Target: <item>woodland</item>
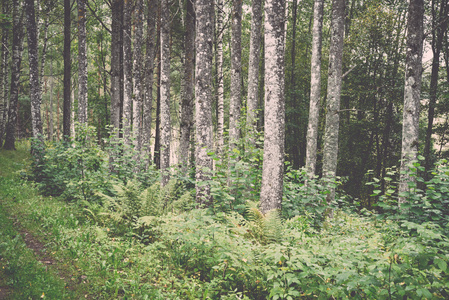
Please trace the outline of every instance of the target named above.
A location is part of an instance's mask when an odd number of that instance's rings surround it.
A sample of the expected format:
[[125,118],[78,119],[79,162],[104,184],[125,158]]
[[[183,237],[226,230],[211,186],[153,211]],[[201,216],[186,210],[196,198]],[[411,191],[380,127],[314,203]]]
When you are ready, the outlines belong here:
[[449,58],[449,2],[445,0],[1,0],[0,11],[0,299],[400,299],[449,299]]

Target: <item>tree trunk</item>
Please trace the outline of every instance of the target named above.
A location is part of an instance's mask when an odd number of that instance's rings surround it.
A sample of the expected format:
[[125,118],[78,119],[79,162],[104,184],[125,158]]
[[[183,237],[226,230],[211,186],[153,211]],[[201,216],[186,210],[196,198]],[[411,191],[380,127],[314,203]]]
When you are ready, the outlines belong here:
[[111,123],[112,127],[115,131],[115,136],[119,138],[119,132],[121,116],[121,89],[122,91],[121,82],[121,53],[123,49],[122,37],[121,33],[122,29],[122,15],[123,5],[122,0],[112,0],[112,23],[111,46],[111,108],[110,106],[111,114]]
[[196,199],[197,203],[207,205],[211,204],[210,185],[206,182],[210,180],[212,165],[212,159],[207,153],[213,149],[212,137],[212,57],[213,21],[213,2],[208,0],[197,0],[195,4],[196,6],[196,67],[195,88],[196,150],[195,156],[196,166]]
[[235,147],[240,137],[239,120],[240,122],[241,101],[242,80],[241,69],[242,71],[241,62],[241,46],[242,4],[242,0],[233,0],[231,33],[231,91],[229,125],[229,137],[230,153]]
[[20,72],[23,49],[23,40],[24,36],[23,31],[23,9],[21,13],[22,3],[20,0],[13,0],[13,30],[11,75],[10,98],[8,117],[8,122],[6,126],[6,132],[4,149],[11,150],[15,149],[15,135],[17,128],[18,102],[19,92]]
[[[432,138],[435,107],[437,99],[437,91],[439,75],[440,59],[440,54],[443,44],[443,39],[448,27],[448,20],[449,6],[446,0],[441,0],[439,10],[436,9],[437,0],[432,0],[432,24],[434,29],[432,32],[432,40],[431,44],[433,56],[432,63],[429,101],[428,114],[428,122],[425,139],[424,155],[425,159],[425,170],[427,171],[425,174],[426,179],[429,179],[429,172],[432,167],[431,148],[431,142]],[[436,15],[438,10],[438,16]]]
[[153,96],[154,64],[156,45],[156,24],[155,20],[157,15],[158,0],[153,0],[148,3],[147,35],[146,54],[145,62],[146,66],[145,86],[144,112],[143,117],[143,131],[142,144],[144,148],[144,155],[147,159],[146,167],[149,167],[151,160],[151,154],[150,141],[152,133],[151,130],[153,106]]
[[[7,124],[8,110],[8,69],[9,51],[8,47],[9,43],[9,27],[5,25],[2,29],[1,47],[0,86],[0,148],[2,147],[5,130]],[[9,3],[5,1],[2,6],[2,12],[4,15],[8,15],[11,13]],[[18,5],[16,2],[14,8]]]
[[133,94],[132,85],[132,67],[133,63],[132,58],[132,30],[131,32],[132,0],[124,0],[123,31],[123,62],[124,84],[123,112],[123,131],[125,144],[129,146],[131,143],[131,138],[132,114],[132,92]]
[[[71,115],[71,7],[70,0],[64,0],[64,50],[63,54],[64,58],[64,74],[63,83],[64,87],[63,98],[63,134],[65,141],[70,137]],[[59,121],[58,124],[58,132],[57,136],[59,140]],[[59,111],[58,113],[58,121],[59,119]],[[59,103],[58,106],[59,109]]]
[[49,133],[50,135],[49,140],[52,141],[53,139],[54,130],[53,113],[53,89],[54,85],[53,74],[52,60],[50,63],[50,86],[49,105]]
[[87,116],[88,106],[88,90],[87,83],[88,85],[87,70],[87,49],[86,26],[86,15],[85,0],[78,0],[78,52],[79,67],[78,74],[78,82],[79,86],[78,91],[78,122],[81,124],[87,124],[88,122]]
[[36,146],[40,147],[43,142],[42,132],[41,107],[41,89],[39,81],[38,50],[37,35],[37,31],[35,15],[34,0],[25,0],[25,8],[27,29],[28,47],[30,74],[30,88],[31,110],[32,128],[33,136],[38,144]]
[[[404,91],[404,100],[402,134],[401,165],[401,172],[399,189],[399,193],[410,192],[409,183],[416,183],[416,178],[410,175],[409,169],[411,162],[417,159],[419,139],[419,114],[422,68],[423,42],[423,26],[424,4],[423,0],[410,0],[408,14],[407,29],[408,27],[407,38],[406,65]],[[401,207],[406,201],[406,197],[399,197],[399,206]]]
[[189,166],[189,157],[190,139],[193,126],[193,120],[194,82],[194,56],[195,46],[194,42],[195,24],[195,15],[193,1],[191,0],[187,0],[187,9],[185,21],[185,35],[184,46],[185,54],[184,77],[184,83],[182,93],[181,122],[180,126],[181,134],[180,143],[179,162],[183,173],[186,174]]
[[321,87],[321,59],[322,37],[323,15],[324,0],[315,0],[314,8],[313,25],[312,50],[311,67],[311,80],[310,99],[309,114],[307,136],[306,164],[306,168],[309,178],[314,177],[316,170],[317,151],[318,135],[319,111]]
[[224,91],[223,68],[223,33],[224,29],[223,24],[223,0],[217,0],[217,22],[216,26],[217,32],[217,63],[217,122],[216,153],[220,158],[223,154],[224,138]]
[[345,0],[333,0],[332,10],[331,33],[331,40],[329,54],[328,84],[327,93],[325,133],[324,137],[323,170],[323,177],[330,181],[328,185],[330,192],[327,196],[327,202],[330,203],[335,199],[335,189],[332,182],[336,177],[338,152],[339,118],[340,101],[342,82],[342,65],[344,34],[345,12]]
[[143,37],[143,21],[144,17],[143,8],[143,0],[137,0],[135,10],[135,34],[134,43],[133,66],[133,89],[134,93],[133,104],[133,139],[135,151],[139,154],[141,150],[142,132],[142,117],[143,95],[142,89],[143,89],[142,65],[143,57],[142,51]]
[[259,73],[260,51],[262,27],[262,0],[252,0],[251,23],[251,28],[250,51],[248,73],[248,85],[247,108],[247,124],[249,141],[253,146],[255,143],[255,135],[257,116],[257,109],[259,81]]
[[284,37],[285,33],[284,28],[285,0],[265,0],[265,43],[264,47],[265,55],[265,110],[264,125],[265,129],[263,161],[262,182],[260,197],[260,207],[262,212],[266,213],[271,210],[281,208],[283,191],[284,157],[285,127],[285,107],[284,84],[285,77],[284,42]]

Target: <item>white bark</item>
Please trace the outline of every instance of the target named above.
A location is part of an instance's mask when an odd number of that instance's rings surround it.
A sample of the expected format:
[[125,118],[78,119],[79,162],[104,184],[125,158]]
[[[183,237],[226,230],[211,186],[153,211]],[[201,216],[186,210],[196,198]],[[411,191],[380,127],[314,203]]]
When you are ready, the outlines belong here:
[[135,17],[135,31],[134,44],[133,67],[133,89],[134,93],[133,104],[133,131],[134,145],[136,153],[140,153],[141,149],[142,135],[142,118],[143,96],[142,90],[143,86],[142,68],[143,54],[142,56],[143,33],[143,21],[144,17],[143,10],[143,0],[136,0]]
[[306,169],[309,177],[314,177],[316,169],[318,132],[319,112],[321,85],[321,59],[322,37],[323,12],[324,0],[315,0],[314,12],[312,46],[311,69],[311,84],[310,99],[309,114],[307,136],[306,163]]
[[216,151],[218,156],[221,157],[223,151],[224,141],[224,92],[223,69],[223,7],[223,0],[217,0],[217,30],[218,34],[217,39],[217,84],[218,85],[217,92],[217,144]]
[[[408,183],[416,182],[416,179],[410,175],[409,167],[411,162],[417,159],[419,140],[419,114],[422,68],[423,42],[423,27],[424,5],[423,0],[411,0],[409,4],[407,27],[407,43],[406,64],[404,94],[404,99],[402,137],[401,164],[401,171],[399,191],[401,193],[410,191]],[[399,206],[407,201],[405,197],[399,197]]]
[[265,94],[265,110],[264,125],[265,129],[263,163],[261,192],[260,197],[260,205],[262,213],[266,213],[271,210],[281,208],[283,191],[284,157],[285,125],[285,109],[284,86],[285,77],[284,62],[284,43],[285,35],[284,26],[285,0],[265,0],[265,7]]
[[164,187],[168,182],[170,178],[169,174],[170,160],[171,127],[170,100],[170,21],[170,13],[168,0],[162,0],[161,3],[161,73],[160,81],[161,117],[160,131],[161,129],[161,144],[160,167],[162,174],[162,179],[161,183]]
[[78,122],[81,124],[87,124],[88,120],[87,118],[88,104],[87,105],[88,98],[87,94],[88,90],[87,83],[88,85],[87,64],[87,47],[86,24],[86,5],[85,0],[78,0],[78,60],[79,64],[78,75]]
[[[329,53],[328,86],[327,93],[325,134],[324,138],[323,177],[331,181],[335,179],[337,167],[338,147],[339,123],[339,116],[342,80],[342,63],[344,35],[345,7],[345,0],[333,0],[332,10],[331,33],[331,41]],[[335,189],[331,183],[329,187],[330,192],[327,196],[327,203],[332,202],[335,197]]]
[[196,201],[200,204],[210,204],[211,200],[210,190],[210,186],[206,181],[210,180],[210,172],[212,168],[212,159],[207,153],[212,150],[212,73],[212,50],[213,32],[212,1],[208,0],[197,0],[195,5],[196,11],[196,52],[195,103],[196,113],[195,117],[196,121],[196,160]]
[[260,50],[262,26],[262,0],[252,0],[252,7],[251,29],[250,50],[248,76],[248,85],[247,108],[247,126],[249,134],[249,140],[251,144],[255,144],[254,135],[256,126],[258,93]]

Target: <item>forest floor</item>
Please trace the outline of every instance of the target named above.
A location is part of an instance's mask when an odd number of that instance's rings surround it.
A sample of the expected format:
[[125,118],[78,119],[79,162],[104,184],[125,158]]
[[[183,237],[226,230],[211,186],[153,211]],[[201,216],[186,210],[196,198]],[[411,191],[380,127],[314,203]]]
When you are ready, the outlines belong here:
[[[47,298],[58,299],[58,297],[79,299],[81,292],[78,282],[71,277],[66,264],[56,258],[47,245],[49,241],[44,238],[49,233],[39,232],[40,224],[31,221],[27,212],[21,209],[17,202],[18,197],[30,197],[33,187],[29,184],[25,184],[16,174],[28,166],[29,152],[25,149],[20,149],[16,151],[0,150],[0,275],[0,299],[43,299]],[[32,197],[37,196],[33,193]]]

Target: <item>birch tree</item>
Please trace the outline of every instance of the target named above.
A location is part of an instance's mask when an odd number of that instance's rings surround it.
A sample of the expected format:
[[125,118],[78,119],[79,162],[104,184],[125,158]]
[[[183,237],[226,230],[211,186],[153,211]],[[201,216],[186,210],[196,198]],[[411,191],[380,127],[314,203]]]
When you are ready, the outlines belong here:
[[22,59],[24,34],[23,29],[23,9],[21,12],[22,4],[21,0],[13,0],[13,27],[12,25],[13,32],[12,51],[11,74],[10,99],[8,114],[8,122],[6,126],[6,132],[4,149],[11,150],[15,149],[15,135],[17,127],[17,115],[19,92],[20,69]]
[[134,93],[133,102],[133,130],[134,146],[137,153],[139,153],[141,149],[142,131],[142,119],[141,114],[142,110],[143,98],[142,87],[143,89],[142,78],[142,66],[143,56],[142,52],[143,36],[143,21],[144,17],[143,10],[143,0],[137,0],[136,2],[134,23],[135,25],[134,50],[133,59],[133,95]]
[[115,132],[116,137],[120,136],[118,130],[120,126],[121,113],[121,92],[122,88],[121,85],[122,81],[121,74],[121,55],[123,48],[121,36],[122,24],[121,20],[122,18],[123,5],[122,0],[112,0],[111,6],[112,12],[112,21],[111,44],[111,105],[110,109],[111,117],[111,124],[116,133]]
[[[423,0],[410,0],[408,9],[407,30],[407,42],[404,93],[403,121],[402,128],[401,171],[399,190],[399,194],[411,191],[409,185],[415,183],[416,179],[410,175],[409,168],[411,162],[417,159],[419,140],[419,111],[420,101],[422,66],[423,44],[423,27],[424,5]],[[399,200],[399,205],[402,206],[407,200],[400,195]]]
[[78,85],[79,83],[78,92],[78,122],[81,124],[87,124],[88,120],[87,119],[87,99],[87,82],[87,48],[86,25],[86,5],[85,0],[77,0],[78,8],[78,61],[79,65],[78,74]]
[[[70,136],[71,128],[71,0],[64,0],[64,47],[63,54],[64,66],[63,89],[63,133],[64,139],[68,139]],[[59,130],[59,123],[58,128]]]
[[130,0],[124,0],[123,21],[123,68],[124,80],[123,78],[124,85],[123,108],[123,130],[124,140],[126,145],[130,145],[131,141],[131,135],[130,137],[132,122],[132,95],[133,91],[132,74],[132,67],[133,63],[132,58],[132,33],[131,29],[132,1]]
[[[344,36],[345,8],[345,0],[333,0],[332,9],[331,32],[331,39],[329,53],[328,84],[326,104],[326,117],[324,141],[323,160],[323,177],[330,181],[335,179],[337,167],[338,147],[339,123],[339,116],[342,80],[342,64]],[[330,192],[327,196],[327,202],[329,203],[335,199],[335,189],[331,183],[329,187]]]
[[184,82],[182,93],[181,122],[180,126],[181,133],[179,159],[180,157],[180,164],[184,174],[186,173],[188,168],[190,142],[191,138],[191,134],[193,127],[194,82],[194,56],[195,44],[194,46],[195,38],[195,15],[193,3],[193,0],[187,0],[186,7],[185,30],[184,51],[185,49]]
[[233,0],[231,34],[231,88],[229,120],[229,140],[230,150],[234,149],[237,142],[240,137],[239,124],[240,119],[242,79],[241,76],[241,48],[242,14],[242,0]]
[[195,104],[196,134],[196,149],[195,153],[196,169],[196,201],[200,204],[210,204],[211,201],[210,186],[207,182],[210,178],[210,172],[212,168],[212,159],[207,153],[212,150],[212,58],[213,20],[212,16],[213,8],[213,2],[209,0],[196,0],[195,6],[196,10],[196,51]]
[[28,50],[30,73],[30,90],[31,108],[32,130],[33,136],[39,143],[43,143],[42,131],[41,108],[41,89],[39,81],[38,51],[37,34],[37,26],[35,16],[34,0],[25,0],[25,6],[26,22],[28,46]]
[[311,63],[311,84],[310,95],[309,114],[307,134],[306,165],[306,169],[309,177],[313,177],[315,174],[317,155],[318,124],[319,120],[319,110],[321,86],[321,59],[322,37],[323,12],[324,0],[315,0],[313,14],[312,52]]
[[224,32],[223,23],[223,0],[217,0],[216,27],[217,33],[217,55],[216,59],[217,63],[217,124],[216,147],[216,151],[218,156],[222,155],[224,143],[224,92],[223,69],[223,30]]
[[147,159],[146,166],[148,167],[151,161],[150,154],[151,150],[150,146],[153,100],[153,84],[154,64],[156,45],[155,41],[156,37],[156,12],[158,4],[158,0],[152,0],[148,2],[147,32],[145,66],[145,88],[143,120],[143,128],[142,145],[144,148],[144,155]]
[[[10,50],[8,49],[10,33],[9,26],[4,26],[1,30],[2,37],[1,38],[1,43],[0,47],[1,51],[0,74],[0,148],[3,144],[3,141],[5,130],[7,124],[8,110],[8,70],[9,54]],[[11,14],[9,2],[4,1],[2,5],[2,13],[5,15]]]
[[161,93],[160,91],[161,103],[161,122],[160,126],[161,134],[161,146],[160,167],[162,174],[162,186],[165,186],[169,180],[170,154],[171,132],[170,101],[170,17],[169,0],[161,0],[161,70],[160,85]]
[[265,36],[265,109],[264,124],[265,132],[261,191],[260,196],[260,207],[262,212],[266,213],[272,209],[281,209],[283,189],[284,159],[285,123],[285,104],[284,81],[285,81],[284,39],[285,33],[284,28],[285,0],[265,0],[265,20],[264,24]]
[[248,85],[247,108],[247,125],[249,133],[249,140],[251,144],[255,144],[254,133],[256,125],[259,81],[259,73],[260,51],[262,27],[262,0],[252,0],[251,21],[251,26],[250,49],[248,73]]

